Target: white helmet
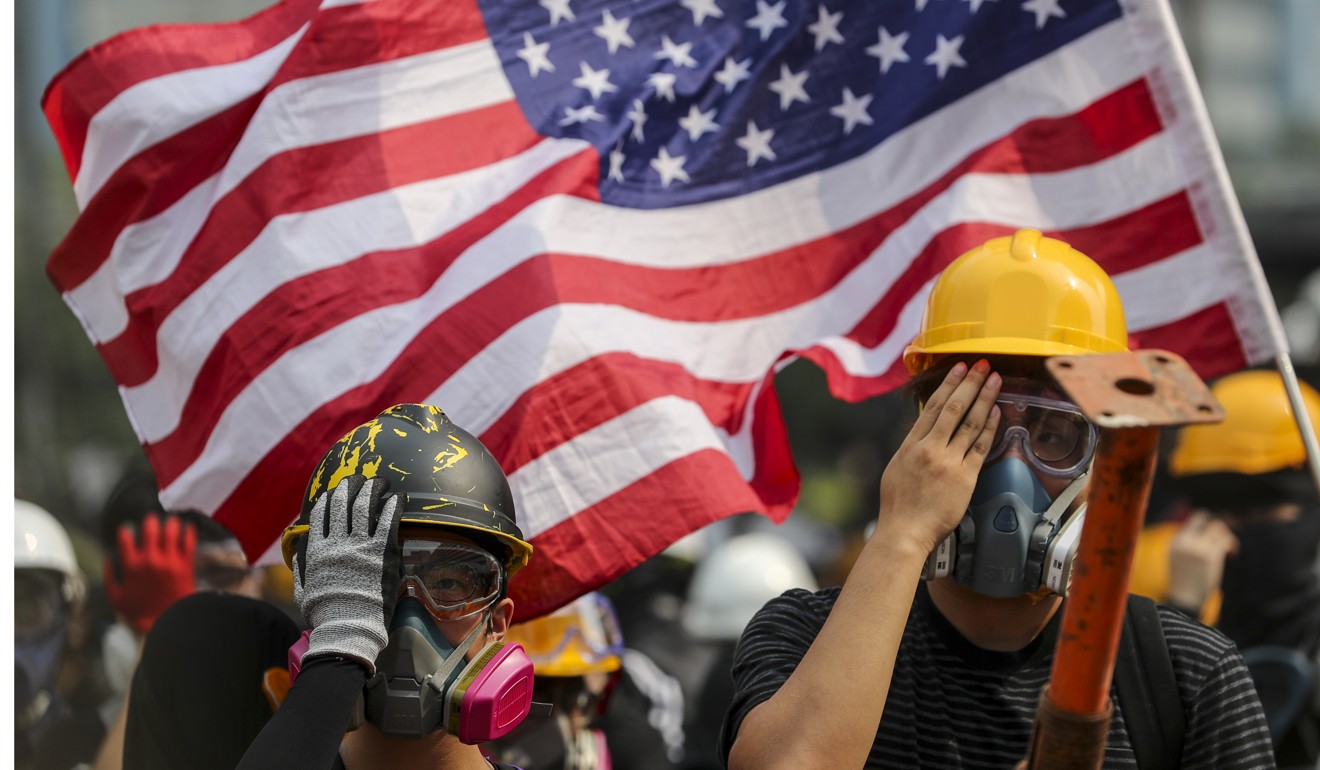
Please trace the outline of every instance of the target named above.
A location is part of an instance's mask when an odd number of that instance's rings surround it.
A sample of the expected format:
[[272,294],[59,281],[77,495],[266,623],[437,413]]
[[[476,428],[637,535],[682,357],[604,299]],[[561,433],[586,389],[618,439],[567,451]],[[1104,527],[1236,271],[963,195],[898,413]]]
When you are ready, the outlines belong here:
[[16,498],[14,504],[15,537],[14,554],[14,569],[43,569],[55,571],[65,576],[65,597],[72,601],[82,590],[82,575],[75,557],[71,542],[64,528],[54,516],[36,504]]
[[766,602],[792,588],[818,589],[817,582],[804,557],[782,538],[766,532],[754,532],[733,537],[717,547],[695,570],[681,618],[685,629],[696,638],[736,640],[747,623]]

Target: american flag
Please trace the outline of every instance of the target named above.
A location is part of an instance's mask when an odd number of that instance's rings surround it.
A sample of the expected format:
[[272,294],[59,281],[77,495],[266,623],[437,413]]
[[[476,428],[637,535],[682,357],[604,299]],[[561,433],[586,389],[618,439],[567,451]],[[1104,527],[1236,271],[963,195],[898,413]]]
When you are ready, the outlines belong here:
[[433,402],[489,446],[511,476],[521,525],[538,550],[513,589],[521,617],[533,617],[615,577],[690,531],[735,512],[757,511],[781,520],[794,506],[798,485],[772,375],[796,356],[821,365],[836,396],[855,400],[886,392],[905,380],[899,354],[914,335],[932,278],[960,252],[1026,225],[1071,242],[1115,275],[1137,344],[1179,352],[1206,378],[1270,358],[1282,349],[1278,323],[1167,6],[1154,0],[825,0],[373,0],[288,0],[238,23],[134,29],[91,48],[54,79],[42,103],[64,154],[82,213],[49,261],[49,274],[107,362],[170,506],[203,509],[236,532],[250,553],[266,554],[295,513],[319,455],[346,431],[396,402]]

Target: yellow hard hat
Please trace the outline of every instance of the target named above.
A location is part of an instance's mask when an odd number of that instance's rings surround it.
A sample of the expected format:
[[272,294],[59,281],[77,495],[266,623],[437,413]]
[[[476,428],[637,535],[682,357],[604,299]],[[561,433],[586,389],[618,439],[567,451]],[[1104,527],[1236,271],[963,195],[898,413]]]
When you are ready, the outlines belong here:
[[593,673],[613,673],[622,667],[623,644],[618,622],[611,603],[602,595],[594,592],[585,595],[551,614],[511,626],[504,641],[520,643],[533,663],[536,677],[575,677]]
[[1061,241],[1043,236],[1039,231],[1023,229],[1011,236],[992,239],[957,258],[938,276],[928,299],[918,336],[904,351],[903,360],[910,373],[924,372],[939,356],[961,353],[1042,356],[1127,352],[1127,330],[1121,301],[1112,280],[1093,260]]
[[[1221,378],[1212,386],[1211,391],[1224,407],[1227,418],[1221,423],[1189,426],[1180,431],[1168,462],[1169,472],[1178,477],[1210,473],[1230,473],[1254,475],[1301,467],[1306,463],[1306,451],[1281,376],[1277,371],[1243,371]],[[1320,395],[1306,383],[1299,382],[1303,402],[1313,429],[1320,433]]]

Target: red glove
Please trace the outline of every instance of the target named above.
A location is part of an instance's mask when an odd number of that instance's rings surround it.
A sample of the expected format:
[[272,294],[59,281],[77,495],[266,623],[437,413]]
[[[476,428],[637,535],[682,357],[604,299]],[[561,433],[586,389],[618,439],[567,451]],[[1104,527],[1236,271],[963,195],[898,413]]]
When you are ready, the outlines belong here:
[[166,516],[163,527],[155,514],[148,514],[141,522],[140,537],[135,540],[132,525],[121,525],[118,532],[117,558],[106,559],[104,574],[106,592],[111,605],[137,634],[145,635],[160,613],[175,601],[195,591],[195,568],[196,530],[193,524],[184,524],[177,516]]

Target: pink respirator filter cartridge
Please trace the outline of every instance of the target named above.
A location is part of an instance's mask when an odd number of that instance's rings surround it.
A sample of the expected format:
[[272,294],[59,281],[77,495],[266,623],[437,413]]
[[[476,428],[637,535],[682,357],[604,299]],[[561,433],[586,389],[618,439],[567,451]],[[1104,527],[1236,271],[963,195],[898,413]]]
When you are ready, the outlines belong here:
[[531,709],[534,678],[534,666],[519,643],[510,643],[502,646],[478,673],[466,689],[461,702],[458,735],[460,741],[467,744],[477,744],[500,738],[519,725]]

